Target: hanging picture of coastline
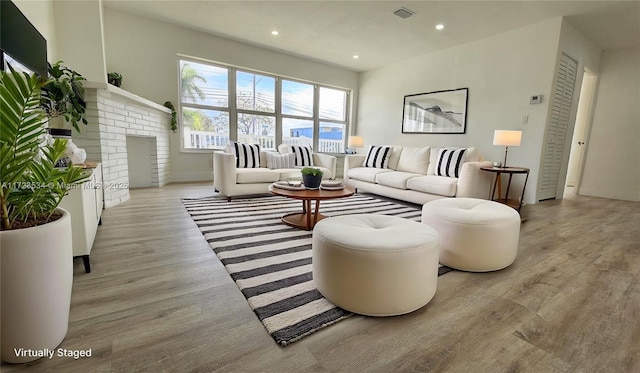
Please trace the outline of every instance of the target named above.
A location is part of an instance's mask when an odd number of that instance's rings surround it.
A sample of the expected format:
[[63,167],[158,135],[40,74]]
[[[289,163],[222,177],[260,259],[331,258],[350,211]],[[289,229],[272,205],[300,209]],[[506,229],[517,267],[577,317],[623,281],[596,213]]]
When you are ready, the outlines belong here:
[[404,97],[403,119],[402,126],[402,133],[432,133],[455,134],[464,134],[466,130],[466,113],[468,93],[468,88],[461,88],[459,89],[438,91],[427,93],[408,95]]

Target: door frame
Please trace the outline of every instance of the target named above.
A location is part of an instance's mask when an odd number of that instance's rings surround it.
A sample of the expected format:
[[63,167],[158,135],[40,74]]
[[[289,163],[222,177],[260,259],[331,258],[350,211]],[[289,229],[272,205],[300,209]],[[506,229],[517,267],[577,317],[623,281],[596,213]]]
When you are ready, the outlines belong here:
[[[574,194],[579,194],[587,155],[590,142],[590,138],[597,97],[599,81],[599,75],[584,65],[580,94],[578,104],[578,110],[582,104],[588,105],[586,113],[586,117],[583,124],[579,124],[584,126],[584,132],[583,139],[584,143],[583,148],[581,151],[581,157],[574,165],[576,168],[576,179],[574,189]],[[591,86],[591,96],[589,102],[584,102],[583,91],[584,83],[587,77],[594,80]],[[567,173],[564,182],[564,186],[566,186],[569,174],[568,169],[571,162],[571,150],[578,144],[574,141],[580,140],[574,138],[577,122],[577,115],[574,124],[570,151],[570,156],[568,160],[567,169]]]

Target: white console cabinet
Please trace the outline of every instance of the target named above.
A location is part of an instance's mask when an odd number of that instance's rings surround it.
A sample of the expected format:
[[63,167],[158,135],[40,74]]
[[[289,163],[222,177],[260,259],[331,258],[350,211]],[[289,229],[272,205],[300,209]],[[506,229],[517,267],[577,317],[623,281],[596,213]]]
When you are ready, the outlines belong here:
[[71,215],[72,229],[73,257],[82,257],[86,273],[91,273],[89,257],[95,237],[98,225],[101,224],[101,216],[103,205],[102,168],[101,164],[92,170],[92,174],[89,180],[82,184],[75,186],[63,199],[59,206],[69,211]]

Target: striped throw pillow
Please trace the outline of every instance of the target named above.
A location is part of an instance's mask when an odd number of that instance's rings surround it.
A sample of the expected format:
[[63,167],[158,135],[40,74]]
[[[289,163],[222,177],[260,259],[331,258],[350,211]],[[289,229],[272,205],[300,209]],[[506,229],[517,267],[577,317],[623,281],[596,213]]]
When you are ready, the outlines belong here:
[[458,178],[459,176],[462,165],[464,162],[464,156],[467,149],[465,148],[459,148],[455,149],[447,148],[443,148],[439,151],[436,170],[435,174],[439,176],[443,176],[452,177]]
[[313,166],[313,162],[312,153],[311,147],[308,146],[292,145],[290,147],[291,153],[295,154],[295,166],[305,167]]
[[295,155],[292,153],[282,154],[271,152],[266,152],[266,157],[267,167],[270,169],[287,169],[294,168],[295,162]]
[[236,158],[236,168],[260,168],[260,148],[258,144],[251,145],[235,142],[231,146],[234,154]]
[[387,168],[388,166],[391,150],[391,146],[380,146],[370,145],[367,155],[363,163],[362,167],[383,168]]

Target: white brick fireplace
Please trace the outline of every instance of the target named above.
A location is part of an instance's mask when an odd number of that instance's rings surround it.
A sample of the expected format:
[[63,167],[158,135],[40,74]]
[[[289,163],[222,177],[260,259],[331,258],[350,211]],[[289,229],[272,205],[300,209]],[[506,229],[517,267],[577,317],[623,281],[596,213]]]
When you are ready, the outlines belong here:
[[129,156],[127,150],[127,137],[147,137],[154,146],[149,148],[151,187],[161,187],[171,181],[171,170],[169,142],[170,126],[170,110],[160,105],[105,83],[85,82],[85,99],[87,103],[87,126],[81,125],[81,133],[73,132],[73,143],[87,151],[87,160],[101,162],[103,166],[103,174],[104,204],[106,208],[114,206],[129,199],[130,176],[129,171]]

